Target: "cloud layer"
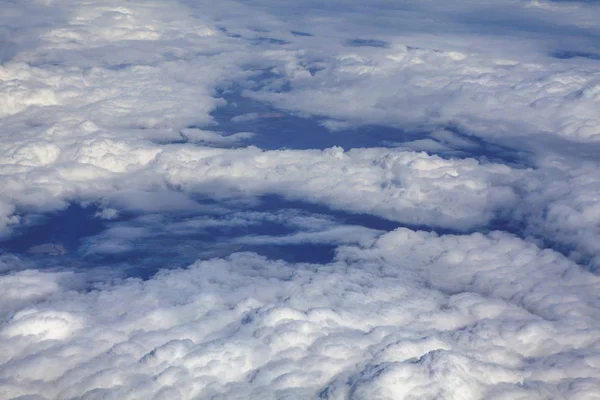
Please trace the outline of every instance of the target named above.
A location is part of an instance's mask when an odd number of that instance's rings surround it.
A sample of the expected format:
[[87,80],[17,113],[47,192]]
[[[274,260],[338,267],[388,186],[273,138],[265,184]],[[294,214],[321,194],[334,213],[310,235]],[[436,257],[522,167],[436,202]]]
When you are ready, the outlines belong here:
[[0,15],[0,344],[0,398],[37,399],[311,398],[330,399],[592,399],[600,393],[600,278],[600,158],[599,4],[573,1],[428,2],[350,1],[284,3],[267,0],[237,1],[32,1],[8,2]]
[[[283,263],[244,253],[194,264],[187,269],[164,272],[147,281],[129,280],[87,292],[70,291],[72,277],[32,271],[3,276],[1,286],[14,288],[15,281],[36,291],[28,299],[31,304],[10,317],[1,332],[7,351],[2,355],[3,398],[33,393],[50,398],[248,398],[348,398],[521,398],[590,398],[600,390],[599,371],[598,315],[600,280],[558,254],[504,234],[444,236],[401,229],[382,236],[373,246],[340,248],[335,261],[324,265]],[[10,306],[24,299],[24,294],[4,291],[3,304]]]

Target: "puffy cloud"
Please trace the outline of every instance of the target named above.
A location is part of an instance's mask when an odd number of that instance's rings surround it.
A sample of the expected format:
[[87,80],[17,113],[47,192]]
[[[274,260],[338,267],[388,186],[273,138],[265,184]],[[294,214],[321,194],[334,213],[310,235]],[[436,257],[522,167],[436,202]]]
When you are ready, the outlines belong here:
[[[387,398],[434,397],[498,398],[507,393],[529,397],[592,396],[598,391],[598,313],[600,280],[559,255],[505,234],[444,236],[401,229],[384,235],[368,247],[340,247],[336,261],[329,264],[289,264],[246,253],[197,263],[186,269],[162,272],[148,281],[129,280],[87,292],[72,292],[58,284],[49,292],[38,291],[36,308],[11,308],[15,314],[3,326],[2,341],[12,350],[2,357],[3,397],[37,394],[46,398],[103,396],[111,398],[213,397],[217,398],[260,397]],[[42,281],[39,271],[28,274]]]
[[[506,166],[490,164],[482,165],[473,160],[447,160],[421,153],[402,152],[382,149],[355,149],[345,152],[340,147],[317,151],[274,151],[264,152],[253,148],[229,151],[185,148],[160,155],[156,162],[157,167],[171,184],[190,190],[202,190],[202,186],[211,181],[223,182],[224,186],[243,193],[278,193],[286,197],[330,204],[336,207],[353,211],[380,215],[393,220],[416,224],[426,224],[463,229],[486,223],[492,216],[496,205],[509,203],[515,200],[512,190],[501,183],[496,185],[494,177],[509,173]],[[211,185],[208,190],[218,190],[220,186]],[[456,196],[460,201],[452,200]]]
[[[44,1],[8,2],[0,18],[0,231],[4,245],[0,259],[0,389],[1,398],[327,398],[331,399],[444,398],[592,398],[600,392],[599,314],[600,212],[598,207],[599,95],[597,27],[600,9],[594,2],[524,1],[407,2],[400,7],[384,0],[278,3],[269,0],[235,1]],[[43,226],[41,215],[66,209],[73,202],[92,210],[78,225],[95,224],[85,235],[64,243]],[[283,130],[273,145],[261,128],[276,121],[292,125],[294,120],[313,121],[316,132]],[[331,134],[313,150],[293,149],[305,136]],[[344,139],[374,134],[366,148],[351,148]],[[268,246],[281,248],[266,258],[255,253]],[[335,259],[321,260],[317,253],[326,246]],[[375,132],[382,126],[391,131],[382,142]],[[295,262],[294,250],[315,263]],[[283,199],[279,205],[264,199],[271,194]],[[402,224],[415,228],[384,231]]]
[[[521,62],[506,62],[488,55],[468,54],[429,48],[416,48],[400,43],[390,48],[348,49],[326,68],[308,79],[297,79],[282,72],[283,79],[289,81],[291,91],[282,93],[268,88],[257,92],[247,92],[251,97],[270,102],[282,108],[353,121],[359,124],[385,123],[419,128],[424,125],[436,126],[457,125],[471,134],[489,137],[502,141],[506,136],[515,137],[542,132],[553,132],[574,140],[597,141],[600,130],[600,123],[595,112],[600,101],[596,93],[600,77],[594,67],[585,65],[575,68],[571,63],[546,62],[529,63]],[[301,59],[297,63],[307,62]]]
[[[130,187],[142,191],[168,182],[173,185],[204,187],[200,191],[222,190],[210,186],[210,181],[227,181],[230,189],[254,194],[279,193],[292,198],[321,202],[353,211],[372,213],[406,223],[432,225],[462,230],[487,224],[500,210],[513,208],[521,188],[512,185],[524,173],[499,166],[378,150],[350,151],[338,161],[310,152],[264,152],[259,155],[252,149],[224,153],[191,146],[173,147],[159,144],[187,137],[189,141],[223,145],[252,138],[243,132],[227,136],[194,127],[212,122],[211,111],[223,101],[214,97],[216,88],[236,79],[249,95],[273,101],[276,105],[326,116],[325,124],[339,130],[351,123],[391,123],[408,127],[424,124],[458,124],[468,128],[470,134],[493,138],[511,146],[525,146],[536,155],[554,151],[562,155],[570,146],[550,142],[553,135],[543,135],[529,141],[526,134],[549,130],[563,136],[593,140],[597,105],[594,86],[594,70],[589,64],[527,56],[518,47],[511,62],[459,41],[434,43],[432,38],[421,48],[399,43],[407,37],[387,38],[387,46],[347,46],[340,40],[345,31],[327,38],[339,21],[319,28],[313,36],[294,36],[272,15],[233,2],[230,9],[219,7],[206,11],[203,4],[133,3],[126,7],[109,2],[88,4],[64,3],[61,8],[71,19],[47,32],[36,51],[23,51],[1,66],[5,98],[2,151],[3,188],[7,188],[2,227],[19,221],[15,210],[34,206],[48,209],[63,207],[66,201],[104,196],[115,188]],[[241,22],[232,10],[243,10],[258,24],[293,41],[280,50],[267,43],[257,46],[246,41],[264,33],[240,28]],[[287,90],[274,93],[283,83],[253,88],[245,78],[270,67],[277,79],[289,83]],[[403,146],[433,152],[447,150],[448,144],[436,128],[430,139],[410,142]],[[553,5],[581,19],[596,8]],[[451,147],[469,155],[470,145],[452,138]],[[164,52],[140,52],[148,42]],[[135,58],[115,61],[106,57],[122,57],[134,50]],[[228,29],[217,29],[213,18],[222,18]],[[455,36],[458,23],[445,20]],[[330,17],[331,9],[312,9]],[[322,51],[328,47],[333,52],[326,58]],[[451,13],[466,12],[456,6]],[[386,27],[380,37],[391,34]],[[312,70],[308,75],[296,72]]]
[[[3,178],[15,201],[27,204],[47,204],[48,200],[57,198],[70,199],[101,195],[117,188],[121,190],[117,196],[138,209],[150,209],[165,200],[165,206],[174,210],[178,202],[193,204],[177,193],[149,196],[142,201],[134,200],[132,192],[126,195],[125,189],[148,190],[157,185],[165,187],[179,187],[193,192],[229,195],[236,192],[249,195],[275,193],[289,198],[329,204],[335,207],[361,213],[370,213],[406,223],[431,225],[462,230],[486,224],[500,207],[510,206],[517,198],[508,184],[512,180],[511,173],[521,174],[503,165],[478,162],[474,160],[448,160],[422,153],[406,152],[376,148],[351,150],[347,152],[338,147],[317,151],[297,151],[293,150],[265,151],[254,148],[230,150],[183,146],[162,146],[101,140],[79,145],[75,160],[58,161],[42,170],[25,167],[24,172]],[[31,197],[30,187],[35,187],[37,196]]]

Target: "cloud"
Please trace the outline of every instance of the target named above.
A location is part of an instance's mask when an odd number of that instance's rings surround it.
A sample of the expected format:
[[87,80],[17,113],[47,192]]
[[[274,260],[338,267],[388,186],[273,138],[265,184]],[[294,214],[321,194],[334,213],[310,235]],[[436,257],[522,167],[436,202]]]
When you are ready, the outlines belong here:
[[[527,139],[530,133],[549,130],[569,139],[593,141],[595,122],[594,70],[583,64],[552,62],[515,51],[513,61],[482,53],[479,48],[440,42],[443,47],[417,46],[400,43],[401,36],[389,39],[390,47],[347,47],[341,42],[329,42],[321,31],[337,27],[322,26],[311,36],[293,36],[298,49],[275,50],[263,43],[259,58],[245,36],[235,38],[229,30],[216,29],[212,18],[219,14],[232,29],[243,22],[220,6],[200,18],[192,6],[159,3],[126,8],[108,2],[109,6],[66,4],[64,12],[72,19],[49,31],[35,52],[21,52],[1,67],[6,89],[2,151],[3,187],[8,188],[1,225],[6,228],[18,222],[21,211],[32,207],[48,209],[64,207],[67,201],[92,200],[126,188],[154,193],[136,205],[138,209],[158,200],[155,188],[169,185],[216,193],[282,194],[287,197],[328,204],[338,208],[386,217],[401,222],[464,230],[484,226],[528,194],[516,195],[524,172],[467,160],[441,160],[433,157],[374,149],[342,153],[331,149],[332,159],[314,152],[261,152],[251,148],[231,152],[206,150],[201,146],[164,144],[181,140],[181,131],[197,142],[225,145],[252,138],[246,134],[220,136],[196,127],[213,123],[211,111],[224,101],[215,96],[215,89],[235,80],[249,95],[272,101],[278,106],[326,116],[337,129],[361,123],[416,125],[458,123],[472,135],[490,137],[509,147],[523,147],[537,158],[551,151],[563,156],[570,146],[553,143],[550,134]],[[258,26],[239,34],[257,35],[261,29],[281,31],[280,17],[230,2],[234,10],[244,10]],[[287,90],[274,94],[275,85],[253,87],[246,79],[261,71],[272,70],[276,80],[289,85]],[[445,150],[426,137],[403,146],[435,152]],[[106,60],[116,47],[136,51],[138,59]],[[458,155],[469,154],[471,144],[455,137],[449,142]],[[446,138],[440,138],[438,126],[430,136],[446,147]],[[587,6],[579,11],[566,6],[566,12],[578,14],[594,11]],[[165,52],[141,52],[148,43]],[[298,74],[316,65],[320,68],[315,74]],[[327,57],[315,49],[332,48]],[[23,132],[16,141],[10,133],[15,131]],[[571,164],[560,167],[569,175]],[[242,112],[236,118],[258,115]],[[459,7],[451,12],[466,12]]]
[[[320,71],[309,79],[297,79],[282,72],[282,78],[289,82],[290,90],[284,93],[274,90],[246,91],[247,95],[259,100],[270,102],[277,107],[342,120],[350,120],[358,124],[387,123],[411,127],[457,125],[472,134],[501,140],[506,136],[516,137],[543,132],[553,132],[577,141],[597,141],[600,124],[594,112],[599,100],[595,93],[599,77],[592,66],[555,63],[506,62],[502,59],[489,56],[428,48],[413,48],[404,43],[399,43],[389,49],[365,50],[354,49],[340,53],[327,70]],[[298,58],[298,64],[306,61]]]
[[[552,132],[576,141],[596,141],[599,127],[595,112],[598,100],[592,93],[599,79],[593,62],[564,62],[552,56],[561,52],[596,54],[599,50],[593,39],[599,33],[593,21],[600,11],[595,3],[571,2],[533,3],[505,1],[502,5],[471,2],[451,5],[441,2],[426,7],[416,2],[395,9],[385,2],[367,6],[359,2],[344,1],[337,6],[330,4],[305,8],[304,18],[293,18],[294,7],[274,8],[271,12],[294,23],[304,23],[311,32],[319,32],[305,50],[292,56],[276,78],[286,83],[286,91],[277,90],[281,85],[265,85],[263,89],[246,91],[247,95],[269,102],[280,108],[361,124],[384,123],[407,127],[457,125],[472,135],[512,140],[532,134]],[[318,63],[326,66],[309,78],[297,77],[295,70]],[[389,43],[383,47],[348,47],[343,44],[350,40]],[[550,6],[546,8],[529,7],[538,4]]]
[[310,243],[313,244],[326,244],[330,243],[339,244],[348,244],[357,243],[366,244],[372,242],[375,236],[381,232],[379,231],[358,226],[333,225],[322,230],[314,230],[306,232],[298,232],[286,235],[257,235],[244,237],[234,240],[235,243],[251,245],[261,245],[278,244],[289,245]]
[[[599,310],[600,226],[599,192],[600,80],[597,65],[600,7],[594,2],[559,1],[441,2],[335,1],[283,3],[269,0],[235,1],[37,1],[7,3],[0,16],[0,339],[0,398],[215,398],[430,399],[591,398],[600,392]],[[65,217],[74,205],[86,211]]]
[[[426,398],[462,394],[468,398],[480,398],[512,392],[528,397],[595,394],[600,383],[594,361],[598,356],[597,292],[600,280],[554,252],[541,249],[506,234],[447,236],[401,229],[384,235],[370,247],[340,247],[336,261],[327,265],[289,264],[246,253],[197,263],[184,270],[164,271],[149,281],[129,280],[88,292],[74,292],[57,285],[49,292],[36,295],[45,300],[16,313],[4,326],[1,337],[11,350],[2,357],[3,397],[36,394],[47,398],[92,396],[97,392],[109,397],[132,398],[174,395],[179,397],[212,396],[218,398],[295,396],[400,398],[411,395]],[[19,380],[14,379],[15,368],[21,372]],[[42,373],[41,365],[54,366]],[[39,272],[28,273],[37,280]],[[577,385],[585,378],[588,386]]]
[[[178,208],[194,208],[194,203],[183,194],[159,191],[148,197],[144,193],[157,185],[181,188],[192,192],[230,196],[237,192],[243,195],[280,194],[289,198],[329,204],[335,207],[356,212],[370,213],[403,222],[464,229],[488,223],[497,208],[514,202],[516,198],[511,188],[500,180],[497,184],[495,177],[507,176],[513,171],[502,165],[482,164],[472,160],[447,160],[427,154],[380,149],[357,149],[344,152],[340,147],[317,151],[262,151],[256,148],[231,150],[173,146],[160,148],[148,145],[143,149],[120,143],[118,148],[123,157],[117,156],[115,148],[93,143],[89,146],[83,144],[76,162],[57,163],[36,174],[21,174],[12,194],[17,201],[34,205],[42,203],[48,205],[48,198],[74,199],[74,193],[83,198],[100,195],[111,197],[110,191],[119,190],[115,196],[123,206],[149,210],[157,207]],[[31,197],[27,191],[30,186],[37,186],[37,197]],[[127,192],[126,187],[137,191]]]
[[204,131],[196,129],[185,129],[180,133],[185,139],[195,143],[204,143],[218,145],[231,145],[250,138],[255,135],[251,132],[240,132],[226,136],[213,132]]

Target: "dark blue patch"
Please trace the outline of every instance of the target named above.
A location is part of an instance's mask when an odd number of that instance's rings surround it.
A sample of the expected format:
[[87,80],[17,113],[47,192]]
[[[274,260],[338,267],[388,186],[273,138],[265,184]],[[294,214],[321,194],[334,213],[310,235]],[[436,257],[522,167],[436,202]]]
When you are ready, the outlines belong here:
[[[203,214],[177,213],[162,213],[159,219],[148,218],[140,213],[121,211],[119,218],[107,222],[94,217],[99,208],[91,205],[86,207],[76,204],[70,205],[67,209],[46,215],[37,215],[29,218],[31,222],[19,228],[15,235],[1,243],[3,251],[19,255],[25,262],[30,261],[44,268],[84,269],[90,271],[110,270],[112,276],[136,277],[147,279],[160,269],[184,267],[199,259],[227,256],[235,252],[246,251],[255,252],[270,258],[294,262],[326,263],[332,261],[336,246],[329,243],[308,243],[286,244],[269,243],[247,244],[235,240],[239,238],[258,237],[279,237],[304,231],[303,229],[277,220],[260,219],[246,225],[232,225],[210,226],[182,231],[168,230],[169,224],[181,223],[194,218],[225,219],[234,213],[255,212],[269,214],[291,211],[295,215],[314,216],[318,214],[338,224],[359,224],[376,229],[388,230],[395,229],[399,224],[376,217],[333,210],[326,207],[298,201],[288,201],[278,196],[265,196],[258,201],[242,204],[199,197],[194,200],[206,207]],[[102,244],[102,233],[108,229],[120,227],[143,228],[148,234],[139,238],[123,239],[123,243],[128,246],[128,250],[116,253],[108,253],[89,251],[94,243]],[[47,243],[62,244],[70,252],[66,255],[34,254],[27,252],[31,247]]]
[[107,69],[115,71],[118,71],[126,69],[132,66],[133,66],[133,64],[127,63],[121,63],[119,64],[111,65],[106,67]]
[[11,237],[1,242],[0,245],[5,249],[14,252],[26,252],[33,246],[49,243],[61,244],[70,252],[77,248],[80,244],[82,238],[99,233],[105,228],[103,221],[93,217],[98,210],[95,206],[84,207],[78,204],[71,204],[66,209],[43,215],[31,214],[24,218],[25,223],[19,227]]
[[312,67],[308,66],[307,69],[311,75],[311,76],[315,76],[317,72],[318,72],[324,69],[325,68],[319,67]]
[[[463,232],[431,226],[408,224],[391,221],[377,216],[334,209],[327,206],[300,201],[291,201],[276,195],[266,195],[253,202],[242,203],[205,197],[196,197],[195,202],[207,206],[202,214],[180,213],[163,213],[160,219],[148,218],[141,213],[123,212],[117,220],[105,221],[95,219],[96,207],[73,204],[64,210],[47,215],[30,218],[31,222],[18,229],[17,234],[1,243],[3,250],[18,255],[26,262],[30,261],[43,268],[85,269],[96,275],[149,278],[161,269],[186,267],[199,259],[225,257],[235,252],[248,251],[257,253],[272,259],[280,259],[290,262],[327,263],[332,261],[335,255],[336,245],[329,243],[311,243],[281,244],[265,242],[252,245],[235,239],[269,236],[275,238],[300,232],[311,232],[279,220],[259,219],[250,224],[210,226],[182,231],[168,230],[169,224],[184,222],[193,218],[204,218],[223,219],[234,213],[256,212],[274,215],[287,211],[302,216],[320,216],[341,225],[354,225],[387,232],[402,227],[445,234],[463,234],[501,230],[536,241],[541,247],[550,248],[569,256],[575,248],[529,233],[525,222],[508,210],[486,226]],[[131,249],[118,253],[100,253],[88,252],[86,244],[100,240],[99,235],[107,229],[120,226],[144,228],[150,234],[127,242]],[[46,243],[60,243],[68,249],[69,255],[28,254],[29,247]],[[591,257],[582,254],[576,261],[583,263],[591,263]]]
[[254,39],[251,41],[255,44],[265,44],[280,45],[285,45],[291,43],[285,40],[267,37],[259,37]]
[[370,47],[385,48],[389,46],[390,45],[386,42],[381,40],[371,39],[354,39],[346,41],[346,44],[351,47]]
[[[411,134],[400,129],[382,126],[369,126],[341,132],[331,132],[320,123],[322,119],[316,118],[305,118],[275,109],[268,105],[242,96],[234,91],[223,95],[223,98],[227,100],[227,105],[217,109],[212,115],[218,124],[217,129],[228,134],[244,131],[255,132],[256,136],[243,143],[247,145],[254,145],[263,149],[268,150],[287,148],[292,149],[323,149],[335,146],[341,146],[346,149],[365,147],[384,146],[385,141],[409,141],[422,137],[422,134]],[[254,112],[255,118],[250,120],[234,121],[234,117]]]
[[585,58],[593,60],[600,60],[600,54],[586,52],[574,51],[559,51],[551,54],[554,58],[562,59]]
[[294,36],[307,37],[312,37],[315,36],[310,33],[298,31],[293,31],[293,30],[289,32]]
[[217,29],[222,32],[229,36],[229,37],[236,38],[240,38],[241,36],[242,35],[238,34],[233,33],[233,34],[228,31],[226,27],[221,26],[217,26]]
[[[217,109],[212,115],[218,125],[216,129],[228,135],[242,131],[248,131],[258,134],[247,140],[243,141],[243,145],[253,145],[266,150],[283,149],[323,149],[338,145],[346,149],[359,148],[400,146],[404,143],[422,139],[431,139],[430,131],[423,129],[406,130],[390,126],[370,125],[334,132],[330,131],[322,125],[323,118],[306,118],[276,109],[268,105],[240,95],[237,91],[221,94],[228,104]],[[474,158],[484,162],[498,162],[517,167],[529,166],[528,153],[487,141],[478,137],[469,135],[452,125],[442,127],[453,133],[456,137],[468,140],[473,145],[468,149],[454,147],[450,144],[443,143],[449,150],[429,152],[444,158]],[[237,122],[232,118],[249,113],[255,113],[254,119]]]

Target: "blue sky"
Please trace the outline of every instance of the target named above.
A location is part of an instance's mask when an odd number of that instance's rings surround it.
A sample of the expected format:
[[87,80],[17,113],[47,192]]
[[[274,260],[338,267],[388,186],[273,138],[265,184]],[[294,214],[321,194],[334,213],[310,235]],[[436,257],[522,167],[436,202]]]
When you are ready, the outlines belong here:
[[449,2],[437,1],[207,1],[197,0],[115,1],[29,0],[4,4],[0,16],[0,348],[0,398],[14,399],[245,399],[501,399],[594,398],[600,391],[600,113],[600,3],[593,1],[506,0]]

